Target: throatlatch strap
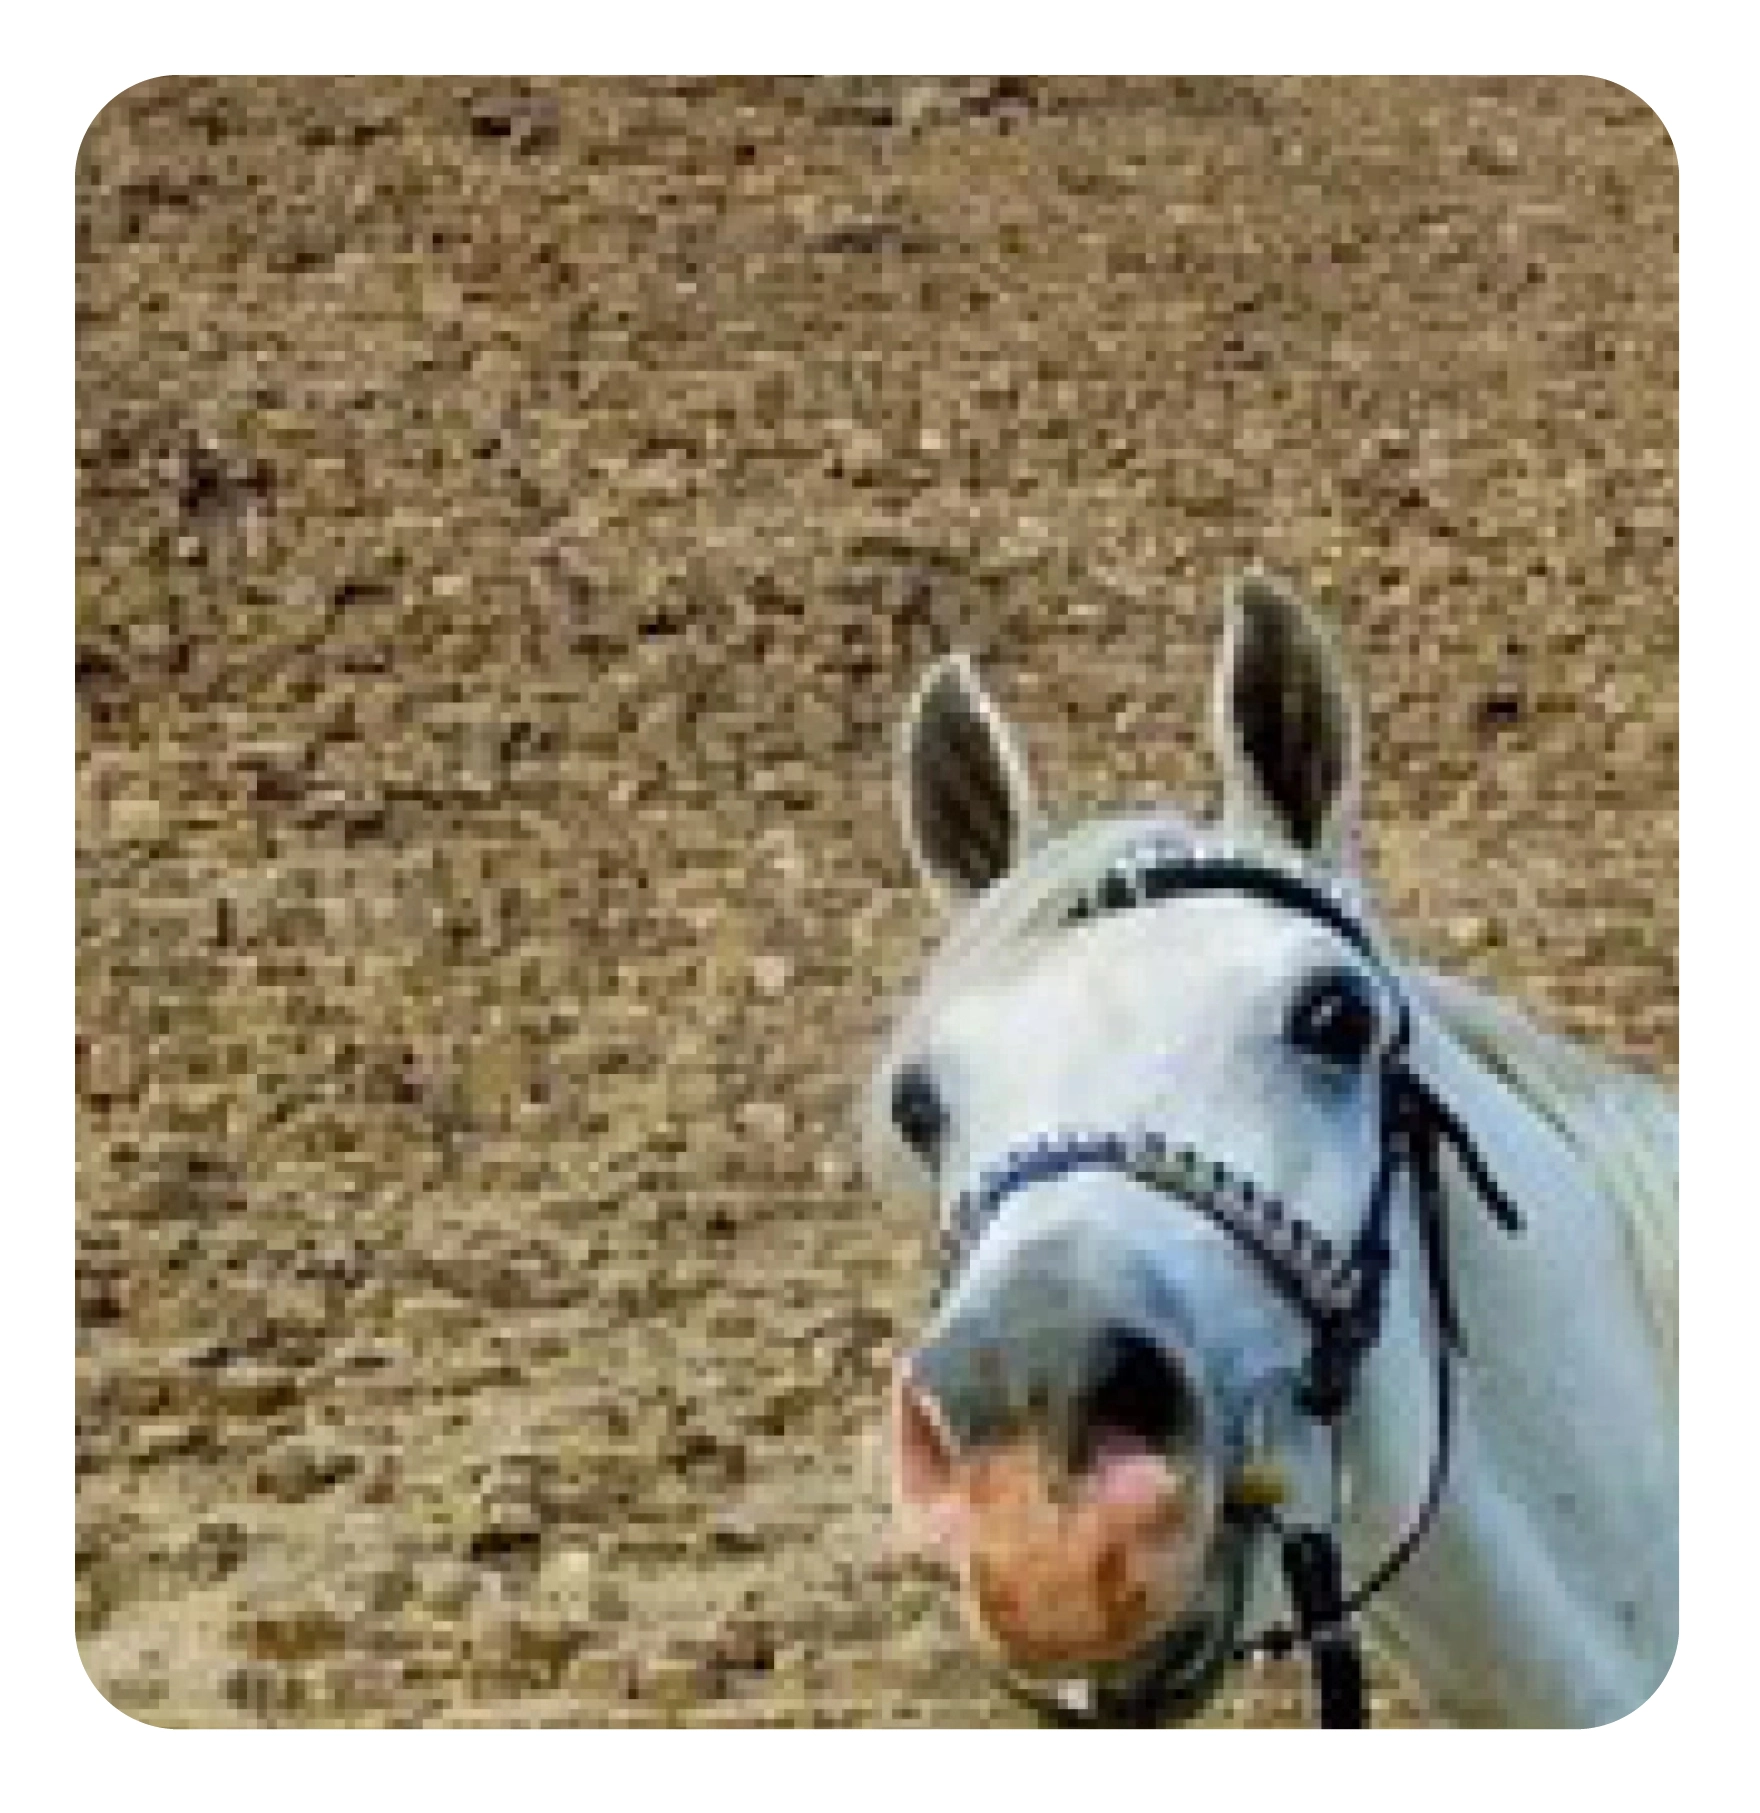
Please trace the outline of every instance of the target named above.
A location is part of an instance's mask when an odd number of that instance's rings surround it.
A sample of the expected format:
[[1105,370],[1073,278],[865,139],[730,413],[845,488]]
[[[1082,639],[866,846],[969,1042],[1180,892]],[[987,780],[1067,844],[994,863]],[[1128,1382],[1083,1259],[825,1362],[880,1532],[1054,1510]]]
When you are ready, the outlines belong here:
[[1322,1728],[1360,1728],[1367,1723],[1362,1661],[1356,1632],[1349,1619],[1342,1590],[1342,1570],[1336,1542],[1327,1531],[1301,1529],[1287,1536],[1282,1546],[1282,1561],[1296,1615],[1298,1635],[1311,1654]]

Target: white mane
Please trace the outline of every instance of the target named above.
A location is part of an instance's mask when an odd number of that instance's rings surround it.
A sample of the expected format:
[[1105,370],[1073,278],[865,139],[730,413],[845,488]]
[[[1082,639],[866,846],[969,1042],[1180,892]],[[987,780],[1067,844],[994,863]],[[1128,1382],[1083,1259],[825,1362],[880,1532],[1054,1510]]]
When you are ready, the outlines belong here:
[[1517,1010],[1456,979],[1412,965],[1404,972],[1415,997],[1465,1050],[1553,1126],[1596,1179],[1617,1215],[1654,1337],[1673,1370],[1678,1366],[1678,1149],[1676,1113],[1667,1091],[1649,1079],[1618,1068],[1583,1048],[1536,1026]]

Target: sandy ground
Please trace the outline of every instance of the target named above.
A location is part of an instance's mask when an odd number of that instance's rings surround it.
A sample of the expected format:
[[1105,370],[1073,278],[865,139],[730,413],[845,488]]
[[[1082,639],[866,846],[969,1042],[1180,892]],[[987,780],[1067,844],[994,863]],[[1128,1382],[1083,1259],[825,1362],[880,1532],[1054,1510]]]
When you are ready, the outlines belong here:
[[[974,645],[1061,806],[1211,794],[1200,719],[1222,580],[1252,556],[1297,574],[1337,616],[1371,710],[1370,856],[1410,951],[1490,981],[1560,1027],[1672,1075],[1676,1040],[1676,170],[1664,128],[1631,94],[1597,81],[152,82],[117,99],[92,126],[79,165],[79,1635],[88,1671],[117,1706],[159,1723],[1016,1722],[965,1648],[938,1583],[887,1553],[877,1444],[884,1371],[925,1300],[924,1231],[855,1179],[850,1114],[868,1050],[933,935],[889,816],[888,734],[915,672],[950,643]],[[1304,1718],[1301,1676],[1274,1668],[1216,1706],[1226,1722]],[[1404,1685],[1377,1674],[1383,1717],[1421,1716]]]

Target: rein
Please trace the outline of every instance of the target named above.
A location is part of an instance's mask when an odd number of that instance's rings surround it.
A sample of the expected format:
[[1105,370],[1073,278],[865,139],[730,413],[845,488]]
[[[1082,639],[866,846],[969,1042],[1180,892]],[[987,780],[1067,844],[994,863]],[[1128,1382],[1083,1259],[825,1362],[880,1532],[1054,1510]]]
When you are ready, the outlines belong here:
[[[1088,1715],[1008,1678],[1011,1688],[1063,1724],[1153,1723],[1172,1701],[1183,1713],[1201,1700],[1224,1661],[1307,1648],[1324,1728],[1358,1727],[1368,1722],[1356,1616],[1409,1561],[1433,1525],[1446,1489],[1452,1451],[1454,1355],[1465,1350],[1450,1277],[1441,1152],[1447,1146],[1487,1211],[1505,1232],[1519,1232],[1522,1217],[1495,1182],[1461,1122],[1409,1065],[1411,1015],[1403,990],[1342,890],[1234,852],[1155,845],[1120,858],[1066,915],[1067,925],[1180,895],[1224,891],[1266,900],[1329,927],[1371,962],[1397,1009],[1396,1028],[1380,1059],[1381,1152],[1363,1221],[1343,1252],[1282,1202],[1234,1171],[1154,1131],[1064,1134],[1017,1148],[953,1201],[942,1228],[937,1299],[944,1298],[1004,1205],[1026,1188],[1094,1169],[1119,1173],[1206,1217],[1251,1256],[1274,1289],[1304,1318],[1313,1339],[1296,1398],[1298,1410],[1328,1430],[1332,1452],[1333,1508],[1327,1524],[1285,1526],[1272,1505],[1230,1502],[1224,1520],[1243,1536],[1262,1524],[1276,1531],[1293,1617],[1194,1667],[1190,1643],[1174,1632],[1146,1677],[1128,1690],[1096,1688]],[[1350,1592],[1344,1592],[1338,1532],[1341,1474],[1339,1428],[1364,1362],[1379,1340],[1392,1261],[1389,1227],[1396,1181],[1403,1173],[1412,1179],[1413,1210],[1436,1328],[1435,1439],[1424,1500],[1410,1526],[1382,1561]]]

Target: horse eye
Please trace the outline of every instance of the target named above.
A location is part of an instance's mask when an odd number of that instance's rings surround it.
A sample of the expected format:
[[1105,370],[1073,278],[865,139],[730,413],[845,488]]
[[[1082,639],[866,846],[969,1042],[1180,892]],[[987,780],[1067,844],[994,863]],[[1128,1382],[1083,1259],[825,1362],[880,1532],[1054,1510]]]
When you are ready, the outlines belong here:
[[1368,981],[1356,971],[1341,969],[1312,978],[1291,1008],[1287,1029],[1288,1038],[1298,1049],[1342,1067],[1359,1065],[1373,1048],[1379,1028],[1375,997]]
[[892,1117],[899,1134],[919,1157],[931,1165],[936,1161],[947,1131],[948,1117],[932,1077],[921,1064],[910,1064],[898,1072],[893,1084],[891,1102]]

